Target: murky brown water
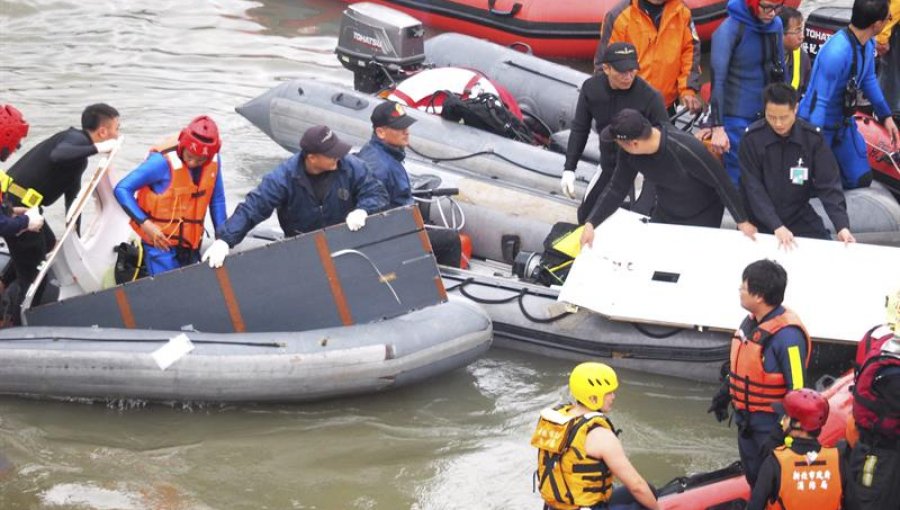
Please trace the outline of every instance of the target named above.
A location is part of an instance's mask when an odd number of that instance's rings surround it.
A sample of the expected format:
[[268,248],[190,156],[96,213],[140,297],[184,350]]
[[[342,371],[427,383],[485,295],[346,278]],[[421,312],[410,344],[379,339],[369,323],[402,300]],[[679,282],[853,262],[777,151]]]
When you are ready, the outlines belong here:
[[[561,399],[570,363],[496,350],[471,366],[413,388],[367,397],[302,406],[151,407],[0,399],[0,450],[11,464],[0,478],[0,508],[181,509],[206,508],[387,509],[538,508],[540,498],[531,492],[535,453],[528,443],[538,410]],[[117,162],[120,169],[129,170],[143,159],[147,147],[177,130],[194,115],[211,114],[218,122],[224,138],[222,154],[230,209],[270,168],[288,155],[232,110],[279,81],[304,76],[351,86],[351,78],[332,55],[342,3],[329,0],[109,1],[19,0],[0,2],[0,101],[17,105],[32,126],[25,150],[61,128],[78,124],[82,108],[91,102],[105,101],[120,109],[126,144]],[[621,374],[623,385],[612,416],[638,469],[657,485],[684,472],[712,469],[730,463],[736,455],[734,431],[718,425],[705,411],[712,387],[631,373]]]

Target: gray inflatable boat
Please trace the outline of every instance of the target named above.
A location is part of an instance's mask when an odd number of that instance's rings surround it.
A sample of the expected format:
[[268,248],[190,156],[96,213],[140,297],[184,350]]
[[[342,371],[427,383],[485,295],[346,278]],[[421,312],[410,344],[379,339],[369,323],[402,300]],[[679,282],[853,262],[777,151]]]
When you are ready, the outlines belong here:
[[[115,400],[234,402],[297,402],[380,391],[417,382],[470,363],[489,348],[491,341],[491,321],[476,305],[456,297],[448,301],[380,322],[299,332],[241,333],[210,333],[112,328],[36,326],[0,329],[0,394],[47,398]],[[183,333],[193,345],[193,350],[164,370],[155,362],[153,353]]]
[[112,274],[111,244],[130,228],[120,208],[105,207],[113,200],[108,181],[100,190],[100,214],[85,229],[85,239],[74,234],[60,238],[62,249],[47,286],[60,300],[38,303],[22,312],[25,325],[0,330],[0,394],[53,398],[112,400],[243,402],[304,401],[378,391],[416,382],[470,363],[490,347],[492,334],[491,320],[481,308],[463,298],[447,296],[430,250],[418,210],[410,206],[369,216],[366,229],[351,233],[343,224],[262,246],[249,242],[227,258],[224,266],[213,270],[202,263],[112,286],[90,278],[90,274]]

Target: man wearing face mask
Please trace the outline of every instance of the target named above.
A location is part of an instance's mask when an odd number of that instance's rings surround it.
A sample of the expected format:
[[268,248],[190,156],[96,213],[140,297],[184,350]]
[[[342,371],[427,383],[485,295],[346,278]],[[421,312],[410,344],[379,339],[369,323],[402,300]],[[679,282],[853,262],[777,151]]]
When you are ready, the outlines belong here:
[[784,3],[779,0],[729,0],[727,6],[728,17],[713,34],[710,62],[712,77],[710,121],[713,125],[711,144],[714,151],[723,154],[723,162],[732,181],[736,186],[740,186],[740,171],[738,156],[740,140],[747,126],[759,117],[763,111],[762,90],[769,83],[784,81],[782,21],[776,16]]
[[[639,111],[653,124],[660,125],[669,121],[660,93],[637,75],[639,68],[639,58],[634,45],[624,42],[617,42],[610,45],[600,60],[600,73],[585,80],[580,91],[567,148],[565,165],[561,183],[562,192],[571,198],[575,198],[575,168],[584,151],[593,122],[599,133],[608,126],[613,116],[621,110],[628,108]],[[599,175],[595,176],[578,211],[578,224],[583,223],[597,199],[606,188],[615,169],[618,146],[613,142],[600,141],[601,158]]]

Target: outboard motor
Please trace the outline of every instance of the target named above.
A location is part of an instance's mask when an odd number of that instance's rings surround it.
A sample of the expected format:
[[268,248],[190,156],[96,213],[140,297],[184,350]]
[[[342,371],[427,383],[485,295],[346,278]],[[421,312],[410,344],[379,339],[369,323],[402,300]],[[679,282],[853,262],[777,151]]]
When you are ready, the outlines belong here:
[[814,60],[819,48],[835,33],[849,25],[851,16],[851,9],[848,7],[820,7],[811,12],[806,19],[803,47],[809,54],[810,58]]
[[421,22],[406,14],[387,7],[367,2],[351,4],[344,11],[341,19],[338,43],[335,51],[342,65],[354,73],[354,89],[366,93],[375,93],[391,87],[422,68],[425,59],[424,44],[424,29]]

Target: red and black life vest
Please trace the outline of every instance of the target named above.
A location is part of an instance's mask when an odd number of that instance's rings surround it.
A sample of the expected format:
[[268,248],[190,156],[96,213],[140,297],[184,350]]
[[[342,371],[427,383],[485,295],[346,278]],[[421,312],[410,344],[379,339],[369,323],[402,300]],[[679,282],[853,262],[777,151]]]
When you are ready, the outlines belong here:
[[900,367],[900,356],[883,350],[884,345],[895,335],[887,326],[878,326],[869,330],[859,344],[856,361],[857,365],[855,384],[853,388],[853,417],[859,430],[880,435],[892,439],[900,438],[900,409],[890,409],[885,401],[876,394],[873,387],[884,369],[890,367]]

